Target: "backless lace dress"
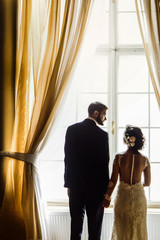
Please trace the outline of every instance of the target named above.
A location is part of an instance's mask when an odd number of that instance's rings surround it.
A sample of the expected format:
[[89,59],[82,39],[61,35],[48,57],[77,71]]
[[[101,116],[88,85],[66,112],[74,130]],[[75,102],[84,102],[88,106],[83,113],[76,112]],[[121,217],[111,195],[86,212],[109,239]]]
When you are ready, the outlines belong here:
[[[120,181],[114,205],[114,222],[111,240],[147,240],[147,229],[146,222],[147,206],[145,194],[144,189],[141,183],[142,182],[140,182],[133,184],[132,180],[133,178],[134,167],[135,161],[135,156],[133,153],[130,175],[130,184],[123,182],[125,181]],[[120,167],[121,163],[121,159],[123,155],[119,155],[117,159],[119,167]],[[146,157],[145,165],[147,166],[148,159]]]

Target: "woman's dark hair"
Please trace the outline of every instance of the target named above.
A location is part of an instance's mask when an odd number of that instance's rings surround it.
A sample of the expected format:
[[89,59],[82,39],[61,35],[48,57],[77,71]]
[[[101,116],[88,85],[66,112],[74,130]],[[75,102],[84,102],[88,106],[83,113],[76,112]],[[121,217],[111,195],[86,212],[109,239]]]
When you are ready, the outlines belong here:
[[89,116],[91,116],[94,112],[95,111],[102,112],[103,110],[107,110],[108,108],[108,107],[100,102],[94,102],[89,105],[88,110]]
[[135,150],[139,150],[143,149],[145,142],[145,138],[140,128],[138,127],[133,126],[131,125],[127,125],[124,133],[124,138],[123,138],[125,143],[127,144],[128,143],[127,139],[128,135],[130,137],[134,136],[136,138],[135,143],[135,144],[132,148]]

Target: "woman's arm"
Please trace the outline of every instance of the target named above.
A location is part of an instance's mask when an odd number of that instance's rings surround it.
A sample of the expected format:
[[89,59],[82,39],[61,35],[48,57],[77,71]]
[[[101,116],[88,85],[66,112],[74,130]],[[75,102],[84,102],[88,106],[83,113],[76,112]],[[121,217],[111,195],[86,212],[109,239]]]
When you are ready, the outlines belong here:
[[111,178],[109,182],[107,190],[105,195],[104,200],[102,204],[105,207],[109,207],[110,202],[112,193],[116,185],[118,178],[119,170],[118,157],[116,156],[114,161],[113,166]]
[[150,185],[151,181],[151,169],[150,164],[147,158],[147,165],[144,170],[144,181],[143,186],[145,187]]

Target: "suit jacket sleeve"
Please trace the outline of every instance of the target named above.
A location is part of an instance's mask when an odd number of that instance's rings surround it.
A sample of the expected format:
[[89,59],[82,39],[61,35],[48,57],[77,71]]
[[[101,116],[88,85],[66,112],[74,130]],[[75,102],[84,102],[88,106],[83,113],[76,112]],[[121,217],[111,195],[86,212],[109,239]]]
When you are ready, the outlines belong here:
[[71,150],[70,152],[71,140],[71,132],[69,127],[66,132],[65,140],[64,153],[65,151],[64,166],[64,187],[69,188],[70,186],[71,179],[69,178],[71,178],[70,167],[70,158]]
[[109,165],[109,159],[110,161],[109,156],[110,156],[109,153],[109,141],[108,132],[107,135],[107,140],[106,147],[107,161]]
[[108,165],[107,169],[108,173],[107,172],[108,178],[109,181],[109,162],[110,158],[109,149],[109,138],[108,133],[105,134],[107,135],[106,138],[107,136],[106,149],[105,151],[107,164]]

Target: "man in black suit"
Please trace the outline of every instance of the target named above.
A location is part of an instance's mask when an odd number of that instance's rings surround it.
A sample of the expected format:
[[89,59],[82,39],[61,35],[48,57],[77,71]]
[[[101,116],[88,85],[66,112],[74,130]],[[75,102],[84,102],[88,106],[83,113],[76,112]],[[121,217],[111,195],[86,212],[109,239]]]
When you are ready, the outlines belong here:
[[102,206],[103,197],[106,191],[109,179],[109,169],[108,171],[109,158],[108,133],[97,126],[97,124],[102,125],[106,118],[106,112],[108,108],[103,104],[99,102],[89,104],[88,111],[89,117],[81,122],[68,127],[65,140],[65,169],[64,178],[65,182],[64,187],[68,188],[69,203],[71,219],[71,240],[80,240],[82,232],[85,211],[86,211],[88,222],[88,228],[89,240],[100,240],[100,239],[104,209]]

